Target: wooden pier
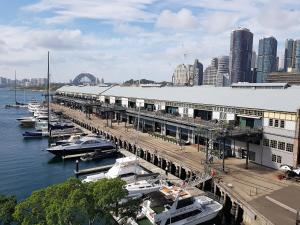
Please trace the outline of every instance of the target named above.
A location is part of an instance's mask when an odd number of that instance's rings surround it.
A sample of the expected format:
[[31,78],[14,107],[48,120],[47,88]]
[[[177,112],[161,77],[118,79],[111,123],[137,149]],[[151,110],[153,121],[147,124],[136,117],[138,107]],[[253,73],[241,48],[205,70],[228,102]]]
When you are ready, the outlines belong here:
[[76,176],[77,176],[93,173],[106,171],[110,169],[110,167],[111,169],[113,165],[105,165],[107,166],[103,166],[90,168],[79,170],[77,171],[76,169],[74,172]]
[[[275,195],[271,198],[277,199],[280,202],[300,212],[300,204],[294,206],[295,200],[295,196],[300,196],[300,194],[292,194],[291,190],[295,189],[298,193],[300,189],[299,183],[293,182],[286,180],[279,180],[278,176],[281,172],[264,167],[257,164],[249,163],[249,167],[245,170],[245,160],[234,158],[227,158],[225,161],[225,167],[226,174],[222,169],[222,161],[217,159],[209,166],[214,175],[213,189],[215,193],[231,212],[236,218],[241,217],[244,224],[258,225],[265,224],[271,225],[276,224],[294,225],[300,219],[293,216],[289,216],[288,211],[265,198],[266,195]],[[92,114],[89,118],[83,112],[59,105],[52,105],[54,109],[62,112],[80,126],[91,132],[103,135],[108,139],[117,142],[121,148],[125,149],[124,152],[130,153],[140,158],[142,166],[154,172],[165,173],[165,168],[168,168],[168,178],[183,182],[178,178],[187,179],[196,173],[205,169],[205,152],[202,152],[203,146],[198,149],[196,145],[185,146],[183,147],[150,135],[146,133],[139,132],[139,143],[136,142],[137,131],[122,122],[109,125],[106,121]],[[268,207],[261,207],[264,205],[268,205]],[[148,164],[143,164],[145,160]],[[284,194],[279,192],[284,190]],[[279,199],[281,196],[286,197]]]

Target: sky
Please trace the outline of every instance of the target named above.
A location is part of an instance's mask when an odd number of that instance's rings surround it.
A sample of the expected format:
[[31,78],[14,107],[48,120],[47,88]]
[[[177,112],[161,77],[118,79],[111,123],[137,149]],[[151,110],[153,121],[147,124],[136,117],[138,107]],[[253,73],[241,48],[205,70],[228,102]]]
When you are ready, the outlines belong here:
[[278,56],[282,58],[286,38],[300,39],[300,1],[296,0],[8,0],[0,0],[0,76],[13,78],[14,71],[17,71],[18,78],[45,77],[47,70],[47,51],[50,50],[50,64],[51,80],[57,82],[68,81],[83,72],[88,72],[107,82],[121,82],[131,78],[136,79],[145,78],[159,81],[170,80],[176,65],[181,63],[192,64],[196,58],[203,63],[205,67],[209,65],[211,58],[223,55],[229,55],[230,39],[230,32],[239,27],[247,27],[254,35],[254,50],[257,52],[259,38],[273,35],[278,41]]

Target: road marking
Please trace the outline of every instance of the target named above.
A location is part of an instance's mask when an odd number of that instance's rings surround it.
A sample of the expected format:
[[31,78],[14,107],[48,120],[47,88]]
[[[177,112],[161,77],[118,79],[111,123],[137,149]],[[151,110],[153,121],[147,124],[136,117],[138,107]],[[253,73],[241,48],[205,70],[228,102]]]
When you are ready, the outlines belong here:
[[266,196],[266,200],[267,199],[275,204],[276,204],[281,207],[295,214],[299,213],[298,212],[298,211],[278,201],[268,196]]

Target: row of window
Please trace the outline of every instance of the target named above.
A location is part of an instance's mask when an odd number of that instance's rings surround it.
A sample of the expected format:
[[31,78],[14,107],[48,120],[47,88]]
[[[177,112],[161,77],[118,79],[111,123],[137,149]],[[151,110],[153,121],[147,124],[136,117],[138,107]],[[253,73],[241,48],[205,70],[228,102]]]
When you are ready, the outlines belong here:
[[285,128],[285,121],[283,120],[273,119],[269,119],[269,126],[279,128]]
[[264,139],[263,141],[263,145],[267,147],[275,148],[281,150],[291,152],[293,152],[293,144],[283,142],[274,140]]
[[282,161],[282,157],[278,155],[272,154],[272,161],[274,162],[281,163]]

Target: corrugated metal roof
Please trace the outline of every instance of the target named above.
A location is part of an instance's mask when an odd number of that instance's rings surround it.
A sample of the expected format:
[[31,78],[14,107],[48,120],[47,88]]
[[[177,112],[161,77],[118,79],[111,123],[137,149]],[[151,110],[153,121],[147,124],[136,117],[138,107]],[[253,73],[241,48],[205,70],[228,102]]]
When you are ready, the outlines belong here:
[[[300,88],[274,89],[250,89],[223,87],[203,87],[199,86],[189,87],[164,87],[160,88],[124,87],[116,86],[103,93],[103,95],[110,96],[116,96],[130,98],[153,99],[165,101],[185,102],[190,103],[214,105],[219,105],[236,107],[251,108],[279,111],[296,112],[300,107]],[[64,86],[56,91],[92,94],[99,94],[107,89],[107,87],[89,86],[77,87],[79,86]]]

